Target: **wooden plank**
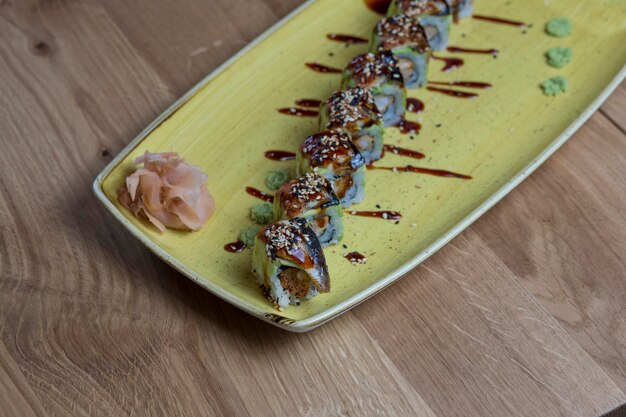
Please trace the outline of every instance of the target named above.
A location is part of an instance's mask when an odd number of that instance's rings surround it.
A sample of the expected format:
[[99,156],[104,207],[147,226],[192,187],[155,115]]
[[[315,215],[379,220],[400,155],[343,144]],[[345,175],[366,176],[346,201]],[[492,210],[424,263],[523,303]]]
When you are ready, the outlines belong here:
[[180,0],[176,2],[156,2],[143,0],[132,2],[121,0],[113,0],[102,3],[116,23],[121,29],[132,44],[166,83],[175,96],[180,96],[199,80],[246,45],[302,1],[286,0],[259,1],[239,0]]
[[[144,342],[133,339],[123,355],[105,360],[103,339],[116,344],[115,328],[126,326],[141,315],[131,316],[124,306],[133,305],[148,312],[144,296],[137,297],[127,280],[140,270],[154,279],[142,284],[151,289],[164,267],[124,233],[113,225],[94,198],[90,189],[91,180],[111,157],[100,152],[118,149],[126,143],[130,135],[158,113],[171,99],[158,79],[133,52],[103,11],[92,4],[69,2],[25,2],[4,3],[1,8],[0,41],[0,124],[3,130],[2,139],[0,194],[0,327],[5,345],[46,409],[55,415],[127,415],[133,401],[148,401],[150,392],[144,384],[135,386],[144,396],[133,396],[133,387],[116,383],[117,375],[132,373],[145,349]],[[99,369],[110,379],[102,378],[93,369]],[[113,324],[113,330],[97,323]],[[151,292],[139,291],[147,297]]]
[[481,239],[480,228],[472,227],[422,266],[407,275],[404,279],[369,302],[357,308],[354,313],[415,389],[438,415],[479,416],[515,415],[520,416],[581,416],[598,415],[626,401],[626,395],[527,290],[513,272],[505,266],[500,257]]
[[604,119],[596,117],[563,151],[462,237],[400,283],[341,318],[308,335],[288,334],[251,318],[200,289],[153,257],[108,217],[91,195],[90,182],[114,153],[186,89],[297,4],[298,0],[183,0],[175,5],[163,0],[58,2],[26,0],[0,3],[0,140],[4,144],[0,159],[0,410],[8,415],[425,415],[598,415],[624,401],[624,375],[623,270],[624,225],[617,223],[624,208],[623,139]]
[[576,136],[544,166],[476,225],[477,230],[488,246],[560,322],[568,331],[603,367],[622,389],[626,390],[626,284],[624,273],[626,269],[626,228],[623,220],[626,209],[626,174],[621,167],[626,166],[626,156],[623,151],[626,144],[626,137],[602,115],[595,115]]
[[34,393],[19,369],[17,365],[4,346],[4,344],[0,343],[0,416],[5,417],[12,417],[16,416],[27,417],[43,417],[48,415],[41,405],[38,398]]

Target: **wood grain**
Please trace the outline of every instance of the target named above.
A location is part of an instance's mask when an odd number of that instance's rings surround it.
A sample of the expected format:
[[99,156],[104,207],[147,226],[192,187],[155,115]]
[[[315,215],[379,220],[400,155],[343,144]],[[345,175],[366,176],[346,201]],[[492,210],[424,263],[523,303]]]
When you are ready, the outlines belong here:
[[[626,283],[624,279],[626,244],[623,231],[623,213],[626,206],[626,193],[606,193],[606,184],[626,184],[626,173],[617,167],[626,165],[626,156],[623,151],[626,144],[626,137],[604,117],[594,117],[581,129],[579,136],[581,140],[566,144],[550,163],[520,187],[506,202],[517,212],[512,215],[502,207],[496,207],[488,219],[480,223],[482,236],[494,253],[519,277],[522,282],[614,379],[622,389],[626,391]],[[504,231],[513,229],[518,233],[502,235]]]
[[551,416],[597,416],[626,402],[626,285],[625,162],[626,89],[624,85],[561,151],[471,228],[402,281],[337,320],[307,335],[289,334],[251,318],[200,289],[155,258],[110,218],[91,195],[90,183],[115,152],[196,81],[301,2],[294,0],[227,0],[137,1],[0,0],[0,215],[0,416],[252,415]]

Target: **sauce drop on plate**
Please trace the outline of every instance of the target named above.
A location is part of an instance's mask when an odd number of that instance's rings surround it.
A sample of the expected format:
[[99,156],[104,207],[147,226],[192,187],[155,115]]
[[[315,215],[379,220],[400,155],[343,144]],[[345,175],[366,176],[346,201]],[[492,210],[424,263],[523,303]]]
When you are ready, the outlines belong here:
[[274,198],[272,195],[263,192],[255,188],[251,187],[246,187],[245,189],[248,194],[255,197],[267,202],[273,202]]
[[480,95],[473,93],[466,92],[455,90],[449,89],[445,89],[434,87],[430,87],[431,86],[427,87],[428,92],[429,91],[435,92],[447,95],[454,97],[467,99],[472,98],[478,97]]
[[391,2],[391,0],[364,0],[364,1],[368,8],[377,13],[385,15],[386,14],[388,9]]
[[333,33],[329,33],[326,37],[330,40],[352,44],[359,44],[366,43],[369,41],[366,39],[361,37],[350,35]]
[[466,48],[453,46],[449,46],[446,51],[450,52],[455,53],[453,52],[462,53],[485,54],[492,55],[494,56],[499,54],[499,50],[495,49],[480,49]]
[[422,112],[425,108],[425,103],[420,100],[416,98],[407,98],[407,102],[406,109],[409,112],[413,113],[417,113]]
[[264,154],[266,158],[271,160],[278,161],[285,161],[294,160],[296,156],[295,153],[287,151],[275,150],[269,150],[271,151],[266,151]]
[[290,108],[284,108],[278,109],[278,112],[282,114],[299,117],[317,117],[319,113],[315,110],[304,109],[292,107],[288,107]]
[[457,86],[471,88],[486,89],[490,89],[492,86],[492,84],[483,82],[469,81],[430,81],[429,80],[428,84],[436,85],[451,86]]
[[243,251],[246,247],[245,243],[242,243],[244,242],[238,240],[238,241],[226,244],[223,248],[228,252],[235,253],[239,253]]
[[397,220],[402,218],[401,212],[393,211],[361,211],[347,210],[348,214],[355,216],[366,217],[379,218],[387,220]]
[[416,167],[409,165],[402,167],[381,167],[370,165],[366,169],[375,170],[386,170],[396,172],[408,172],[415,173],[424,174],[442,177],[456,178],[468,180],[473,178],[467,175],[457,173],[450,171],[437,169],[433,169],[420,167]]
[[421,126],[422,125],[417,122],[410,121],[405,119],[402,119],[396,126],[400,131],[400,132],[404,134],[417,133],[421,130]]
[[474,19],[491,22],[491,23],[495,23],[509,25],[519,27],[523,27],[528,26],[524,22],[507,19],[498,17],[475,14],[471,17]]
[[317,63],[305,63],[306,66],[314,71],[322,73],[341,73],[344,72],[340,69],[331,67],[323,64]]
[[317,108],[321,105],[322,101],[321,100],[313,99],[300,99],[295,101],[295,104],[298,106],[308,108]]
[[384,151],[387,151],[397,155],[404,156],[416,159],[422,159],[426,156],[421,152],[409,149],[403,148],[393,145],[385,144],[383,147]]
[[442,68],[442,72],[448,72],[454,69],[460,68],[460,67],[464,65],[464,60],[459,58],[446,57],[442,57],[436,56],[434,54],[430,56],[432,59],[444,61],[444,67]]

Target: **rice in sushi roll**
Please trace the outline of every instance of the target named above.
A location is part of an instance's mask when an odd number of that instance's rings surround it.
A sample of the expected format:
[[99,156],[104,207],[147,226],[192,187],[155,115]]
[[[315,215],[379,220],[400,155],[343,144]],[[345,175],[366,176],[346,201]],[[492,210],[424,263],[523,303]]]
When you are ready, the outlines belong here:
[[344,208],[362,201],[365,196],[365,161],[353,143],[349,134],[340,129],[335,128],[317,133],[308,137],[302,144],[296,157],[296,167],[298,176],[310,172],[314,172],[324,177],[331,183],[332,187]]
[[339,200],[330,183],[326,178],[315,173],[306,173],[302,177],[288,181],[276,193],[274,199],[274,212],[276,219],[283,220],[300,217],[307,220],[312,230],[316,233],[322,247],[338,243],[343,237],[343,210]]
[[370,45],[370,51],[382,53],[391,52],[397,61],[399,70],[402,75],[406,88],[419,88],[427,83],[427,69],[431,51],[425,31],[418,21],[406,15],[397,15],[384,18],[375,26]]
[[384,129],[384,124],[382,115],[376,106],[373,96],[370,91],[360,87],[354,87],[344,91],[337,91],[321,105],[319,122],[321,130],[332,128],[341,128],[351,135],[353,143],[365,159],[367,165],[381,158],[383,149]]
[[397,125],[404,118],[406,103],[406,92],[402,75],[398,66],[398,62],[391,52],[376,53],[369,53],[357,56],[348,65],[344,72],[342,79],[342,90],[354,87],[360,87],[370,90],[377,108],[382,113],[385,126]]
[[296,218],[291,220],[284,220],[265,227],[257,234],[253,248],[253,271],[261,288],[268,299],[279,309],[283,309],[291,305],[299,305],[301,300],[308,299],[330,291],[330,279],[323,251],[315,232],[310,228],[307,221],[301,218]]
[[388,15],[391,16],[403,14],[416,20],[422,25],[426,34],[430,48],[434,50],[444,50],[448,45],[449,34],[452,21],[452,16],[450,7],[447,1],[443,0],[393,0],[388,10]]

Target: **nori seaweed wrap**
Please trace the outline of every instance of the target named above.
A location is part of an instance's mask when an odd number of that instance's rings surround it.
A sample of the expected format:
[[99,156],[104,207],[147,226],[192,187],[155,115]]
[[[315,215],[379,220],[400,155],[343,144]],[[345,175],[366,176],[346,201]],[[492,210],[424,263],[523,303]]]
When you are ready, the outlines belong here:
[[355,87],[344,91],[337,91],[320,106],[319,120],[320,130],[332,128],[341,128],[351,135],[353,143],[365,159],[367,165],[381,158],[383,149],[384,129],[384,124],[382,115],[375,104],[373,96],[369,90],[359,87]]
[[451,23],[452,19],[451,9],[447,1],[443,0],[393,0],[388,10],[388,15],[391,16],[403,14],[416,20],[422,25],[426,34],[431,50],[443,50],[447,48]]
[[331,184],[341,203],[344,208],[362,201],[365,196],[365,160],[353,143],[349,134],[341,129],[334,128],[317,133],[308,137],[302,144],[296,157],[296,167],[298,176],[310,172],[314,172],[326,178]]
[[284,220],[265,227],[257,234],[253,248],[253,271],[261,288],[268,299],[273,303],[276,308],[281,309],[293,304],[298,305],[301,300],[314,297],[320,293],[326,293],[330,291],[330,279],[323,251],[315,232],[310,228],[307,221],[301,218],[297,218],[290,220]]
[[406,103],[406,91],[402,75],[398,66],[398,62],[391,52],[374,54],[370,53],[359,55],[350,62],[344,71],[342,79],[342,89],[354,87],[361,87],[370,90],[377,108],[382,113],[385,126],[397,125],[404,118]]
[[301,217],[308,221],[311,228],[317,235],[323,248],[338,243],[343,237],[343,210],[338,197],[333,190],[330,182],[324,177],[315,173],[306,173],[302,177],[288,181],[276,193],[274,199],[274,213],[276,219],[283,220]]
[[397,61],[397,65],[407,88],[419,88],[427,83],[427,70],[431,51],[425,31],[418,21],[406,15],[397,15],[384,18],[375,26],[370,44],[370,51],[382,53],[391,52]]

